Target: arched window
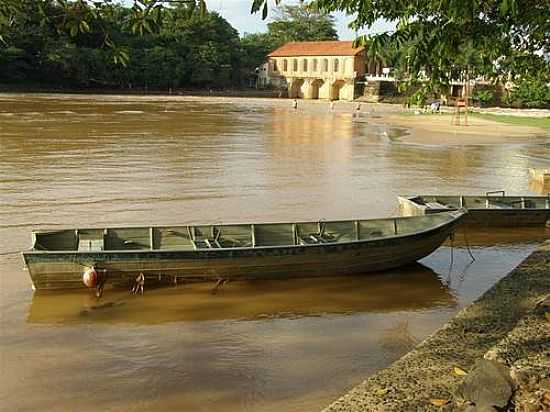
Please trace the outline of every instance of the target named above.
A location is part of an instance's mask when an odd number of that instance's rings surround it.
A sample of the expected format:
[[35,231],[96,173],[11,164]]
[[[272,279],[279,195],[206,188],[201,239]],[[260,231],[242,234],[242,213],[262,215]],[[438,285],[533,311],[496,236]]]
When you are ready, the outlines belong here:
[[337,73],[339,70],[339,61],[338,59],[334,59],[333,64],[333,72]]
[[296,72],[298,71],[298,61],[297,59],[293,59],[293,71]]
[[324,72],[328,72],[328,68],[329,64],[328,59],[323,59],[322,71]]
[[317,59],[313,59],[313,65],[312,70],[313,72],[317,72],[318,68],[318,61]]
[[303,59],[302,64],[302,70],[305,72],[309,71],[308,70],[308,61],[307,59]]
[[283,62],[283,71],[286,72],[288,71],[288,63],[287,59],[284,59]]
[[278,67],[277,62],[276,60],[272,60],[272,72],[276,72],[278,71]]

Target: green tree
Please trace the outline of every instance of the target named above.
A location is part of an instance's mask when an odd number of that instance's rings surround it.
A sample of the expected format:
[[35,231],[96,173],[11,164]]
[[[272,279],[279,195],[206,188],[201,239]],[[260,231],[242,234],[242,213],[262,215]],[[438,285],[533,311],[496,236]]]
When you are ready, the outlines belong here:
[[283,5],[275,10],[275,16],[273,22],[268,23],[268,34],[273,45],[278,46],[291,41],[310,41],[337,40],[338,37],[333,16],[303,2],[295,6]]
[[[51,0],[19,0],[17,11],[21,14],[14,17],[2,33],[3,43],[0,47],[0,82],[18,82],[66,87],[129,87],[166,89],[170,87],[222,87],[239,82],[240,46],[237,31],[219,15],[202,10],[197,2],[157,8],[156,27],[141,31],[135,26],[136,9],[108,3],[101,12],[96,13],[99,8],[85,8],[86,14],[75,30],[65,30],[64,20],[79,21],[76,17],[68,17],[67,10],[73,11],[79,2],[68,3]],[[81,30],[82,22],[86,21],[86,28]]]
[[[549,60],[533,59],[535,55],[550,55],[550,4],[548,0],[467,0],[463,1],[447,0],[398,1],[360,0],[313,0],[311,4],[326,12],[341,11],[356,17],[351,26],[356,29],[370,28],[379,18],[397,23],[395,30],[371,36],[364,36],[358,39],[359,44],[368,44],[371,54],[383,55],[385,50],[406,48],[406,62],[401,59],[401,63],[406,65],[411,86],[418,87],[418,80],[427,75],[428,81],[420,84],[427,91],[435,91],[448,84],[454,75],[468,71],[469,76],[485,75],[495,78],[509,75],[511,64],[502,64],[514,56],[521,56],[530,62],[529,72],[549,71]],[[252,12],[262,10],[266,15],[268,0],[252,0]],[[475,57],[475,65],[465,62]]]
[[303,2],[296,5],[284,5],[276,9],[273,21],[267,24],[268,31],[264,33],[245,34],[241,40],[242,54],[241,52],[242,66],[244,75],[253,73],[256,68],[265,62],[269,53],[284,44],[291,41],[311,41],[334,40],[338,39],[334,18],[328,13],[320,11]]
[[268,34],[270,33],[245,33],[240,42],[242,50],[242,55],[241,57],[243,66],[253,68],[264,62],[269,53],[280,45],[274,41],[273,37]]

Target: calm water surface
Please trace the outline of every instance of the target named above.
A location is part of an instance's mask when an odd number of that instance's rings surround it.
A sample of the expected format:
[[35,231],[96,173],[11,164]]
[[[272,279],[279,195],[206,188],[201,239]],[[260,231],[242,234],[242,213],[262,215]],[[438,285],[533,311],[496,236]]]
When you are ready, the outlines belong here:
[[541,230],[468,234],[477,261],[471,263],[461,241],[454,251],[454,265],[450,268],[450,247],[444,246],[414,267],[361,277],[230,283],[217,295],[210,294],[211,285],[184,285],[174,289],[147,290],[143,297],[128,296],[124,291],[108,291],[99,303],[87,293],[33,294],[18,252],[29,246],[31,228],[84,226],[332,219],[346,219],[387,216],[397,212],[396,194],[430,192],[476,194],[500,189],[519,194],[534,194],[538,187],[529,185],[526,168],[550,163],[550,144],[444,147],[408,145],[405,138],[393,139],[400,131],[353,121],[346,113],[298,112],[260,100],[144,101],[139,99],[24,95],[0,97],[0,366],[0,403],[5,410],[144,411],[148,410],[285,411],[316,411],[381,367],[385,367],[449,319],[523,259],[550,232]]

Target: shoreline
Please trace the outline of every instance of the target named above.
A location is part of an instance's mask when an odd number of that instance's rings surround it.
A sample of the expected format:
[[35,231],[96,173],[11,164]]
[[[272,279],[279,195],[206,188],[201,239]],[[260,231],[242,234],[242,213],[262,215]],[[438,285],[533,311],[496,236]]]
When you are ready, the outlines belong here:
[[548,240],[508,274],[473,303],[461,311],[448,323],[390,366],[376,373],[325,408],[322,412],[395,411],[497,411],[540,411],[550,408],[550,279],[550,240]]
[[[489,145],[512,144],[543,144],[550,143],[550,130],[534,125],[514,124],[502,122],[475,115],[480,113],[496,116],[503,114],[505,118],[511,116],[510,110],[501,113],[498,108],[484,109],[476,109],[468,119],[468,126],[455,126],[451,124],[453,107],[444,107],[441,114],[430,114],[407,109],[400,104],[334,101],[331,108],[330,102],[322,100],[307,100],[299,99],[296,112],[299,113],[347,115],[352,117],[352,121],[373,125],[385,130],[386,135],[400,135],[393,142],[404,144],[411,144],[435,146]],[[0,92],[0,100],[18,99],[25,97],[49,100],[72,100],[77,101],[88,100],[143,103],[152,102],[166,103],[201,102],[240,104],[293,110],[293,99],[259,96],[255,97],[238,95],[209,95],[191,94],[187,95],[151,94],[121,94],[53,93],[36,92],[24,93],[12,93]],[[536,124],[550,117],[550,110],[534,110],[528,109]],[[514,112],[523,118],[522,122],[529,121],[521,109]]]

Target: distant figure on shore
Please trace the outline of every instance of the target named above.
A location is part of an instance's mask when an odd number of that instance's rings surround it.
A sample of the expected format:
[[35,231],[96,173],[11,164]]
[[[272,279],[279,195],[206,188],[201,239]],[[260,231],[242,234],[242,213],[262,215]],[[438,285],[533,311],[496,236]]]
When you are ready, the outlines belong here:
[[294,110],[297,110],[298,106],[298,102],[297,99],[294,99],[293,101],[293,105],[292,105]]
[[361,105],[361,103],[358,103],[356,106],[355,110],[354,117],[360,117]]
[[330,112],[334,112],[335,108],[335,105],[334,101],[331,100],[329,106],[329,110]]

